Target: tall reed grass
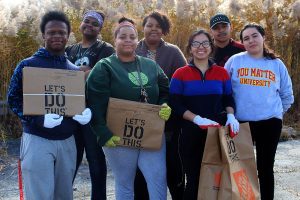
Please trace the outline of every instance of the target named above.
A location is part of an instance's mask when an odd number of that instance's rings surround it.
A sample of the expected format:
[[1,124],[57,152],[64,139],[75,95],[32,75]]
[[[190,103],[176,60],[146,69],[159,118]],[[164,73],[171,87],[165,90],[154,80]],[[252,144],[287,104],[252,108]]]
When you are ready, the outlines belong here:
[[[0,53],[1,60],[0,65],[0,103],[1,101],[0,108],[0,140],[9,137],[18,137],[21,133],[21,126],[19,121],[16,116],[9,112],[7,105],[5,104],[7,92],[10,81],[11,76],[15,68],[19,61],[26,57],[29,57],[38,47],[37,42],[29,35],[29,31],[25,29],[21,29],[15,37],[10,36],[0,35],[0,46],[1,44]],[[6,135],[6,137],[3,136]]]
[[[233,29],[232,36],[234,39],[238,39],[239,32],[244,25],[249,22],[254,22],[262,24],[265,28],[267,33],[266,38],[268,45],[278,53],[286,65],[292,78],[294,90],[295,100],[294,104],[285,117],[284,123],[300,128],[299,102],[300,96],[300,0],[257,0],[239,1],[229,0],[225,1],[221,0],[183,0],[179,1],[169,0],[139,0],[111,1],[107,0],[63,1],[59,1],[51,0],[52,4],[43,5],[40,9],[34,3],[23,5],[27,13],[21,15],[21,12],[11,9],[10,16],[11,23],[17,27],[12,30],[8,27],[9,23],[0,30],[0,56],[1,60],[0,65],[0,101],[5,101],[9,82],[14,69],[18,62],[34,53],[41,44],[41,39],[38,27],[40,16],[44,14],[46,10],[53,9],[64,10],[71,19],[73,42],[80,41],[81,37],[79,30],[82,13],[88,9],[103,10],[107,15],[102,32],[102,39],[113,44],[113,39],[112,30],[117,19],[122,16],[132,17],[138,26],[139,38],[143,37],[141,24],[144,16],[153,10],[157,10],[168,15],[173,25],[171,32],[164,40],[176,44],[185,52],[185,46],[187,42],[189,34],[200,27],[209,29],[209,21],[210,17],[218,12],[222,12],[226,14],[230,17]],[[0,116],[0,129],[4,129],[11,136],[16,137],[20,135],[20,129],[16,123],[16,118],[8,114]],[[36,11],[29,15],[32,10]]]

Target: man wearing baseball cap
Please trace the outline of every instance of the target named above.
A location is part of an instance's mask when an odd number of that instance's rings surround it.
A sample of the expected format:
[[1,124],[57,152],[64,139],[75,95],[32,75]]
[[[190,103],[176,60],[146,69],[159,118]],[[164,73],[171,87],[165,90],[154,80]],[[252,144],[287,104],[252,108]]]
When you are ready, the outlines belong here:
[[[103,13],[94,10],[90,10],[85,12],[82,18],[82,21],[79,28],[82,34],[82,41],[66,48],[66,52],[69,60],[81,69],[80,70],[84,71],[87,77],[90,71],[99,60],[109,56],[114,53],[114,49],[111,44],[98,39],[100,33],[103,26],[105,16]],[[92,131],[89,124],[81,126],[81,130],[75,134],[75,139],[77,151],[77,160],[75,176],[83,158],[83,153],[85,149],[87,160],[89,164],[89,168],[91,180],[91,200],[106,200],[106,181],[107,171],[105,157],[102,148],[97,143],[96,135]]]
[[210,25],[211,33],[214,39],[215,51],[213,56],[217,65],[222,66],[224,66],[226,62],[232,55],[245,51],[243,44],[240,43],[236,41],[231,38],[231,29],[232,27],[229,19],[225,14],[219,13],[215,15],[210,19]]

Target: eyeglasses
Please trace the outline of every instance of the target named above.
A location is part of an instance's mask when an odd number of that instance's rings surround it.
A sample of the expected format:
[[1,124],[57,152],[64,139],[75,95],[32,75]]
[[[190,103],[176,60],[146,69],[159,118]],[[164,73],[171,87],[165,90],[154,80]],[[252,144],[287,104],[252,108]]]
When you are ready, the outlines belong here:
[[209,41],[197,42],[199,41],[193,41],[191,44],[191,46],[195,48],[199,48],[201,45],[205,48],[209,48],[211,44]]

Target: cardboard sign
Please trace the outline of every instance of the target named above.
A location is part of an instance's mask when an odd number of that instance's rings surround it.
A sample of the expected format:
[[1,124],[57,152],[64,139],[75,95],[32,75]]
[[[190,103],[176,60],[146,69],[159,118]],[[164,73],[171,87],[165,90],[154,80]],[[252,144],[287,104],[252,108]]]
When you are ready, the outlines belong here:
[[69,116],[73,116],[76,114],[80,114],[85,108],[85,87],[84,72],[80,71],[66,70],[47,68],[26,67],[23,70],[23,111],[24,115],[43,115],[49,113],[55,113],[60,115]]
[[114,135],[121,137],[120,146],[133,147],[133,148],[146,149],[157,150],[161,148],[162,142],[162,138],[164,131],[165,121],[160,118],[158,114],[161,106],[157,105],[143,103],[132,101],[110,98],[107,111],[107,124],[108,128],[112,131]]

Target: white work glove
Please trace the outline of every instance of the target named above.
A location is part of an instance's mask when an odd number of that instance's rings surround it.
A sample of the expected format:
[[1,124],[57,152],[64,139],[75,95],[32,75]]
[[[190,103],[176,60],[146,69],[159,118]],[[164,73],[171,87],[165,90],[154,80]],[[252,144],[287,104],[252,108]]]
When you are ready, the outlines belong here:
[[63,116],[61,116],[57,114],[53,114],[49,113],[51,114],[45,114],[44,117],[44,122],[43,126],[46,128],[53,128],[61,124],[62,120],[63,120]]
[[229,113],[227,115],[226,127],[228,124],[230,128],[230,135],[232,138],[238,134],[239,130],[239,123],[238,121],[233,114]]
[[216,122],[206,118],[203,118],[198,115],[195,118],[194,116],[193,122],[197,125],[202,129],[207,129],[209,127],[219,127],[220,125],[220,124]]
[[92,115],[91,110],[88,108],[86,108],[82,113],[81,115],[76,115],[72,117],[75,121],[79,122],[81,125],[85,125],[90,122]]

